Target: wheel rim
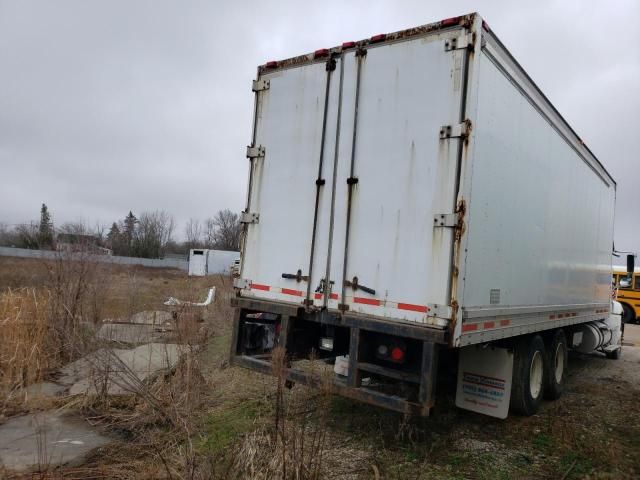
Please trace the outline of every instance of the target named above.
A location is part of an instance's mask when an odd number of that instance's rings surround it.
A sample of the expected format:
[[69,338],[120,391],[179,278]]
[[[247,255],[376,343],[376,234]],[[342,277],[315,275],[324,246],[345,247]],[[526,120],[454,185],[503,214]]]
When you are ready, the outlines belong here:
[[555,380],[557,384],[561,384],[564,368],[565,357],[564,352],[564,346],[562,343],[558,343],[555,354]]
[[530,367],[530,393],[532,398],[536,399],[540,394],[542,388],[543,370],[543,363],[542,356],[540,351],[536,351],[533,356]]

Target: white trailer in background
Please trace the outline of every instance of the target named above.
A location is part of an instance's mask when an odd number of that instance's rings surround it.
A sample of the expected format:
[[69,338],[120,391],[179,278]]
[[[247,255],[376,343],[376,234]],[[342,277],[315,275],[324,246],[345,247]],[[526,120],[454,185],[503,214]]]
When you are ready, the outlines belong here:
[[391,409],[426,415],[432,406],[438,361],[442,353],[460,352],[458,406],[504,418],[509,407],[525,415],[535,412],[543,396],[557,398],[562,390],[567,349],[587,345],[616,357],[620,351],[619,314],[610,311],[611,273],[615,181],[476,13],[364,40],[261,66],[252,87],[256,97],[253,138],[247,152],[250,162],[249,188],[245,212],[241,273],[235,284],[237,293],[232,362],[267,373],[273,371],[268,357],[275,345],[285,348],[292,367],[287,370],[290,380],[313,384],[319,380],[296,367],[296,360],[317,356],[342,365],[348,357],[348,376],[335,378],[335,392]]
[[188,272],[189,276],[207,276],[207,257],[205,249],[191,249],[189,253],[189,268]]
[[222,274],[226,275],[230,274],[235,261],[239,258],[240,253],[235,251],[228,251],[209,249],[191,249],[189,255],[189,276],[202,276]]

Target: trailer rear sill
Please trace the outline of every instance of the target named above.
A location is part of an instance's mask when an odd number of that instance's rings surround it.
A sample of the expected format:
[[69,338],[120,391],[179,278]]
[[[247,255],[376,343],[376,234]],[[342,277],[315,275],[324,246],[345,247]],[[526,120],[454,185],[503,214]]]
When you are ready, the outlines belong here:
[[263,300],[244,297],[235,297],[231,298],[231,307],[259,311],[263,311],[276,314],[291,316],[298,316],[305,308],[301,305],[293,305],[290,303],[274,301],[274,300],[265,301]]
[[303,306],[293,305],[289,303],[270,300],[263,300],[244,297],[232,297],[231,306],[235,308],[267,312],[286,316],[302,318],[324,324],[344,326],[420,340],[443,344],[449,344],[449,333],[447,329],[426,324],[413,323],[399,320],[394,321],[379,317],[350,313],[344,314],[339,311],[330,311],[323,314],[319,311],[305,311]]
[[374,317],[354,314],[347,314],[343,316],[342,325],[350,327],[359,328],[365,330],[381,332],[386,334],[443,344],[448,344],[449,334],[446,329],[424,324],[412,323],[401,321],[392,321],[378,317]]

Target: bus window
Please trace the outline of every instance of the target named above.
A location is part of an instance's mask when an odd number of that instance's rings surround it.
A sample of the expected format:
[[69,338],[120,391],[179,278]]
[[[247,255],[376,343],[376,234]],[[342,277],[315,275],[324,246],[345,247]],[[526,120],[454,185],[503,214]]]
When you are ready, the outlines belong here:
[[620,275],[618,286],[622,289],[631,289],[633,284],[632,283],[633,279],[629,279],[626,275]]

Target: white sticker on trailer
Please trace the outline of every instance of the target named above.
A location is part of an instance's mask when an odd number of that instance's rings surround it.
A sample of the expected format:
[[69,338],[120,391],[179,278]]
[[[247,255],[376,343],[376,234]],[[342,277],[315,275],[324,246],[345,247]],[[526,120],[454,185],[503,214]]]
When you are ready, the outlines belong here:
[[509,408],[512,379],[513,363],[513,353],[504,348],[486,347],[475,345],[460,349],[460,356],[456,397],[456,406],[468,410],[503,419],[507,417]]

